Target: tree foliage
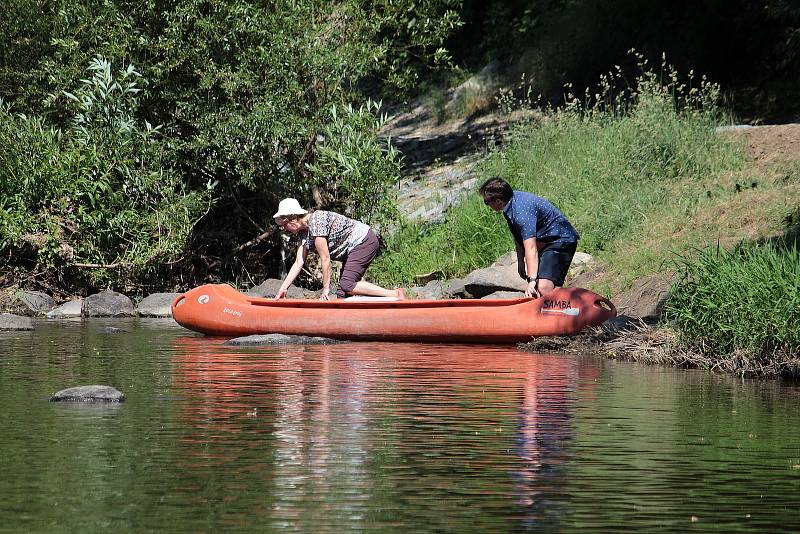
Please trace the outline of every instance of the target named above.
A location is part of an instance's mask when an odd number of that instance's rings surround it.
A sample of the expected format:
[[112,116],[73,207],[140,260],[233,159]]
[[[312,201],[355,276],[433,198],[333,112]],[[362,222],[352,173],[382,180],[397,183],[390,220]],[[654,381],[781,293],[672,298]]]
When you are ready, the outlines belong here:
[[12,113],[5,104],[0,111],[0,159],[0,216],[5,221],[0,230],[0,248],[8,267],[34,266],[34,276],[41,276],[67,286],[77,283],[101,286],[111,283],[118,285],[141,276],[162,262],[171,260],[181,254],[192,222],[205,210],[208,196],[200,191],[187,191],[178,174],[169,168],[164,144],[159,141],[156,127],[136,121],[138,86],[130,78],[136,73],[131,66],[120,72],[119,81],[114,80],[109,62],[96,58],[92,64],[93,74],[69,98],[75,108],[72,125],[63,130],[47,124],[43,118]]
[[[8,222],[0,265],[36,273],[36,280],[51,277],[119,284],[141,280],[141,268],[151,273],[170,265],[185,275],[183,285],[210,278],[229,279],[244,268],[274,275],[279,238],[268,216],[282,196],[296,196],[308,205],[334,208],[378,224],[392,217],[392,187],[400,172],[399,154],[376,136],[383,112],[373,102],[390,97],[400,101],[425,87],[434,73],[456,64],[478,69],[497,58],[515,83],[524,72],[526,83],[550,102],[562,100],[566,81],[579,93],[616,64],[628,75],[637,67],[625,58],[632,47],[652,60],[665,53],[680,70],[700,72],[734,90],[734,106],[746,113],[758,108],[767,113],[797,104],[800,66],[800,7],[788,0],[753,1],[645,2],[634,0],[253,0],[0,0],[4,28],[0,36],[0,133],[0,179],[4,220]],[[184,206],[162,242],[163,223],[147,231],[145,220],[169,206]],[[139,265],[135,270],[80,268],[81,265]],[[43,207],[42,201],[62,202],[63,211]],[[55,220],[73,220],[69,232]],[[74,256],[55,252],[71,246]],[[105,192],[87,194],[91,186]]]
[[[9,197],[3,216],[33,229],[32,252],[17,257],[29,258],[28,267],[61,273],[65,265],[98,265],[143,264],[175,262],[190,252],[204,260],[191,262],[198,278],[225,267],[232,250],[242,251],[241,244],[277,243],[267,216],[283,196],[295,196],[312,205],[328,202],[374,223],[392,217],[393,205],[375,198],[391,198],[391,187],[399,176],[399,154],[376,137],[381,117],[379,108],[360,92],[366,86],[407,91],[425,70],[446,64],[448,56],[441,44],[458,25],[458,0],[374,0],[366,3],[354,0],[147,0],[94,0],[42,2],[7,0],[5,12],[14,14],[0,40],[0,97],[6,102],[0,121],[7,140],[0,180],[7,192],[19,187],[18,177],[25,173],[27,186]],[[42,214],[39,191],[65,195],[60,215],[84,213],[67,240],[56,222],[33,224]],[[164,229],[138,231],[152,215],[184,204],[182,215],[169,224],[181,226],[168,247],[159,245]],[[100,269],[92,277],[118,284],[135,277],[120,270]],[[3,245],[10,250],[21,245],[21,229]],[[51,253],[68,245],[76,255]],[[29,151],[37,165],[23,165]],[[118,231],[119,240],[101,228]]]

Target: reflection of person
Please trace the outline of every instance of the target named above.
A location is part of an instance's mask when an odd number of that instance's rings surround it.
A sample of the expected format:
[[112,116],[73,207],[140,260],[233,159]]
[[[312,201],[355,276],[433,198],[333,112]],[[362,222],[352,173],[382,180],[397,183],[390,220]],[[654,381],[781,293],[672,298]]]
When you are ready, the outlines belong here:
[[360,295],[405,298],[402,289],[389,290],[362,280],[364,273],[379,252],[379,240],[374,231],[367,225],[361,222],[333,212],[321,210],[310,212],[302,208],[296,199],[288,198],[280,202],[278,210],[273,216],[277,225],[291,233],[300,235],[300,242],[295,261],[277,293],[276,298],[285,298],[288,289],[299,274],[309,252],[316,252],[320,258],[323,277],[323,288],[320,300],[329,300],[331,272],[331,260],[343,262],[337,296],[342,298],[348,295]]
[[532,297],[547,296],[556,287],[563,286],[566,275],[576,250],[579,235],[561,211],[546,199],[530,193],[512,190],[511,186],[502,178],[494,177],[487,180],[479,189],[485,204],[495,211],[503,213],[515,241],[520,276],[528,282],[524,296]]

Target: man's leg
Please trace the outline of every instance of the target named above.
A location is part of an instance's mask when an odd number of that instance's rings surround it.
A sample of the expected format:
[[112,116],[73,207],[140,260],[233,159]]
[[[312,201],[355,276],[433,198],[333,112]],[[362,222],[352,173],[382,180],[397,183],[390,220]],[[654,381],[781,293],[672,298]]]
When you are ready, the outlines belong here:
[[565,245],[557,244],[548,245],[542,248],[539,252],[539,279],[537,284],[537,288],[541,296],[546,296],[550,293],[557,287],[563,286],[567,274],[576,250],[577,243],[570,243]]

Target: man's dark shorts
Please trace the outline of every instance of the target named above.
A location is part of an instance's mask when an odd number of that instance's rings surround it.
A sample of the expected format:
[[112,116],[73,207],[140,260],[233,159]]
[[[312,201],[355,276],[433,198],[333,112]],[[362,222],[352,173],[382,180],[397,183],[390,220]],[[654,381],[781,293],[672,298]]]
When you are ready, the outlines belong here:
[[568,242],[566,243],[557,241],[552,243],[546,244],[539,250],[539,262],[538,277],[553,281],[554,284],[557,288],[563,286],[566,276],[576,250],[577,242]]

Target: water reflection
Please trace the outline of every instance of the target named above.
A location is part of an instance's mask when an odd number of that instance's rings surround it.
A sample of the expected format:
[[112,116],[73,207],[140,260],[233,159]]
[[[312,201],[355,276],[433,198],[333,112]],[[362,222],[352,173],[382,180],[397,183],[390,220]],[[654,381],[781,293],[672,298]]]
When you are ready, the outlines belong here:
[[[378,531],[475,532],[615,532],[625,528],[635,531],[800,532],[800,432],[797,425],[800,389],[794,385],[569,356],[535,356],[500,347],[358,344],[323,347],[225,347],[211,339],[190,336],[180,328],[139,321],[112,324],[131,330],[120,335],[98,335],[98,322],[40,323],[34,333],[0,335],[0,532],[164,531],[169,532],[265,531],[318,532]],[[120,407],[70,407],[47,402],[51,393],[68,386],[97,383],[117,386],[128,398]]]
[[[174,386],[184,390],[191,401],[183,404],[182,415],[193,432],[183,440],[193,452],[188,467],[228,465],[268,482],[269,510],[259,509],[278,525],[302,521],[310,529],[320,518],[344,528],[355,528],[380,509],[379,519],[392,523],[416,510],[430,515],[432,522],[446,507],[469,503],[474,513],[459,513],[467,525],[476,520],[489,526],[505,517],[525,517],[525,527],[553,525],[560,511],[552,505],[573,433],[572,421],[577,384],[591,388],[598,371],[595,365],[582,366],[575,358],[526,354],[509,347],[437,346],[365,343],[300,347],[230,347],[208,338],[186,337],[176,339],[173,374]],[[257,457],[241,447],[259,449],[263,454]],[[499,515],[497,495],[505,496]],[[243,432],[254,439],[240,439]]]

